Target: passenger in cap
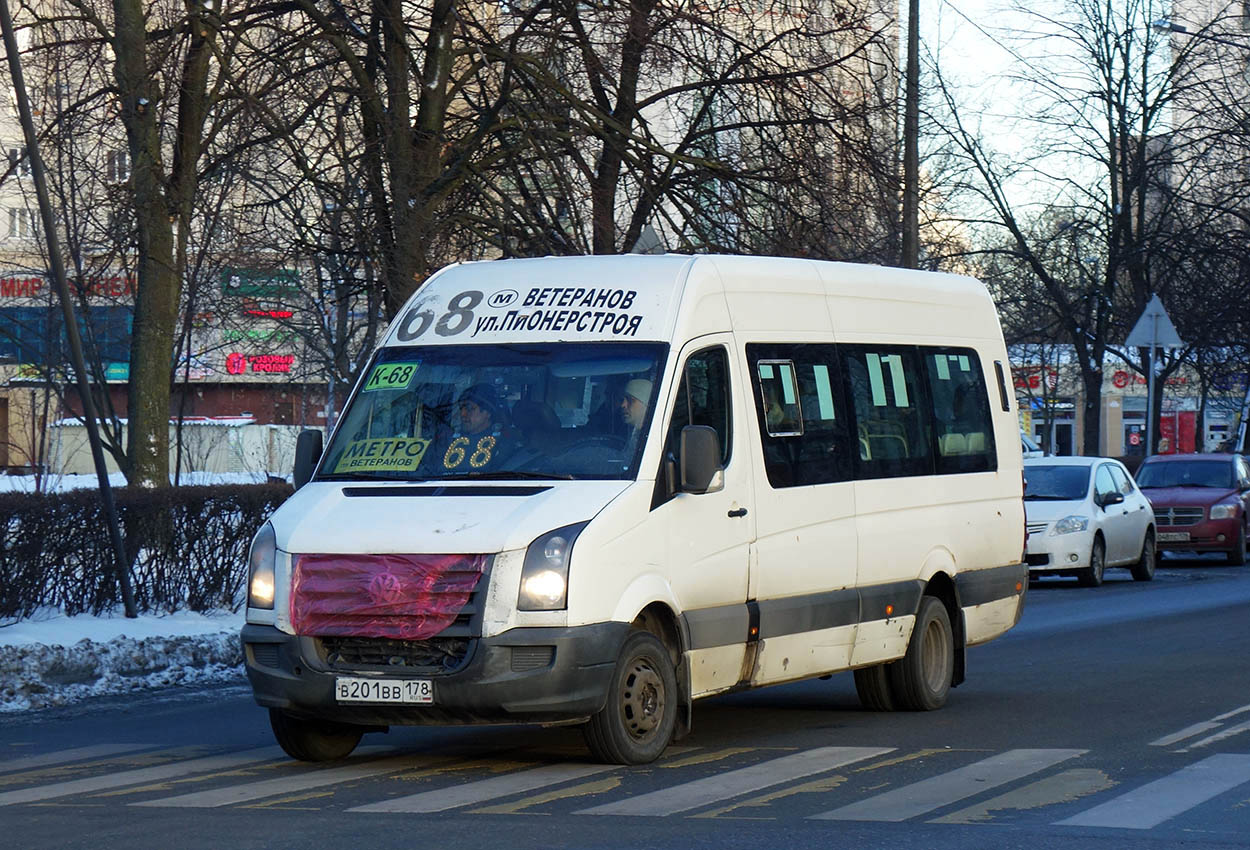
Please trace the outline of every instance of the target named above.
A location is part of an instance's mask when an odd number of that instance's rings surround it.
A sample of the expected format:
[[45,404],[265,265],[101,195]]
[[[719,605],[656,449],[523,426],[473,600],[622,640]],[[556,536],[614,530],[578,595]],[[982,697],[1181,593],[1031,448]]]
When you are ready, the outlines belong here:
[[651,395],[652,383],[644,379],[633,379],[626,384],[622,397],[620,408],[621,417],[625,424],[635,431],[641,428],[646,421],[647,405]]

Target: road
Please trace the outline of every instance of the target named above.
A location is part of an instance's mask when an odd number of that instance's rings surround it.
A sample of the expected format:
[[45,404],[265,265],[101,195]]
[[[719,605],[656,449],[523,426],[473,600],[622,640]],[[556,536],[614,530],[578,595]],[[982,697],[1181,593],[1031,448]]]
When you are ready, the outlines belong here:
[[981,848],[1246,847],[1250,839],[1250,568],[1225,567],[1216,560],[1167,558],[1153,583],[1135,584],[1124,571],[1110,570],[1103,588],[1087,589],[1057,578],[1033,584],[1022,623],[1004,638],[969,651],[969,677],[939,712],[879,714],[861,710],[849,674],[717,698],[696,704],[693,733],[653,765],[629,769],[590,763],[575,728],[399,728],[388,735],[369,735],[352,759],[330,767],[295,764],[276,751],[264,717],[244,687],[105,701],[0,720],[0,845],[18,848],[244,848],[256,847],[485,848],[797,848],[866,847]]

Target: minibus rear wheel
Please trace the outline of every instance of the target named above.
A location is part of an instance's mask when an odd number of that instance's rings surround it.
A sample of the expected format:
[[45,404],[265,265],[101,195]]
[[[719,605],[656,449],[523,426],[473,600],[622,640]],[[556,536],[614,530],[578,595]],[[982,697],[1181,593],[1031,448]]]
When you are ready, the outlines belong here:
[[345,758],[355,749],[362,737],[363,730],[349,725],[296,717],[272,707],[269,711],[272,730],[279,745],[292,758],[303,761],[314,762],[334,761]]
[[871,711],[889,712],[895,710],[895,702],[890,683],[889,664],[878,664],[869,667],[859,668],[854,671],[854,680],[859,698],[863,707]]
[[935,597],[926,595],[922,597],[907,651],[903,658],[889,666],[891,690],[897,708],[912,711],[936,710],[944,705],[951,685],[954,665],[954,639],[948,611],[942,601]]
[[657,636],[647,631],[635,630],[626,639],[612,676],[606,703],[583,727],[586,742],[594,757],[606,763],[625,764],[646,764],[658,758],[667,747],[675,731],[678,707],[678,696],[675,671],[669,650]]

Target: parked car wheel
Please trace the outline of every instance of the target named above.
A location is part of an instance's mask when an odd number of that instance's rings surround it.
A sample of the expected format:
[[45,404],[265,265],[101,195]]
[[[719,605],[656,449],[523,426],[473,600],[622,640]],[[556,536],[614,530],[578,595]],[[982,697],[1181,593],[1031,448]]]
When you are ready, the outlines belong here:
[[675,672],[668,649],[653,633],[639,630],[630,634],[622,649],[611,681],[605,706],[586,723],[583,729],[587,745],[596,758],[606,763],[623,764],[644,764],[654,761],[667,748],[676,728],[678,697]]
[[1228,553],[1228,561],[1231,565],[1240,566],[1246,564],[1246,553],[1247,537],[1244,522],[1239,526],[1238,540],[1235,548]]
[[879,664],[868,667],[860,668],[854,671],[854,679],[858,695],[863,706],[870,711],[894,711],[896,706],[890,684],[890,678],[887,664]]
[[349,725],[296,717],[278,709],[269,709],[271,728],[278,743],[289,756],[297,760],[313,762],[336,761],[347,757],[357,747],[364,730]]
[[895,705],[900,709],[914,711],[934,710],[944,705],[951,685],[954,663],[954,640],[948,612],[940,600],[932,596],[923,596],[906,654],[902,659],[888,666],[891,690]]
[[1137,581],[1150,581],[1154,578],[1157,560],[1157,552],[1153,530],[1148,530],[1143,541],[1140,559],[1131,568],[1132,577]]
[[1096,537],[1092,547],[1089,566],[1079,573],[1078,578],[1080,585],[1088,587],[1099,587],[1103,582],[1105,567],[1105,544],[1101,537]]

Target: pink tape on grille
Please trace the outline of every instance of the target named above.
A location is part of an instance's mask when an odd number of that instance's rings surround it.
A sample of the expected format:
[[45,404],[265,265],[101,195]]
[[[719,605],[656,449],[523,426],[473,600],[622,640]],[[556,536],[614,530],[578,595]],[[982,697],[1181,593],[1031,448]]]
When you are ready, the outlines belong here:
[[453,623],[464,607],[485,570],[485,555],[385,555],[298,555],[293,577],[291,603],[292,623],[297,634],[321,636],[352,636],[416,640],[435,636]]

